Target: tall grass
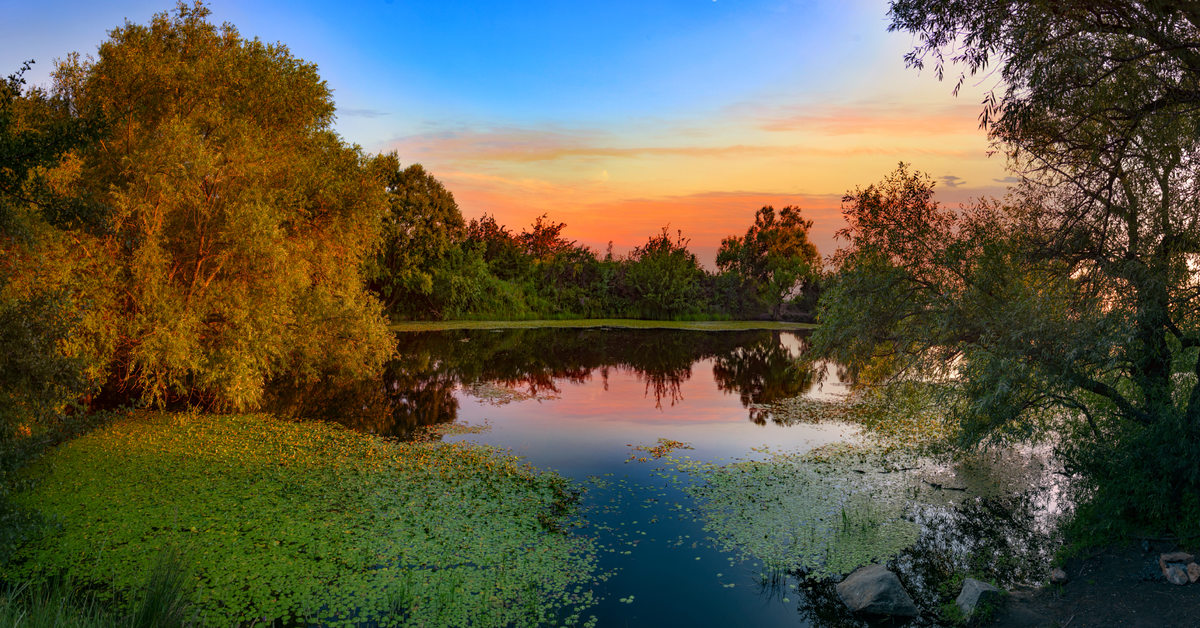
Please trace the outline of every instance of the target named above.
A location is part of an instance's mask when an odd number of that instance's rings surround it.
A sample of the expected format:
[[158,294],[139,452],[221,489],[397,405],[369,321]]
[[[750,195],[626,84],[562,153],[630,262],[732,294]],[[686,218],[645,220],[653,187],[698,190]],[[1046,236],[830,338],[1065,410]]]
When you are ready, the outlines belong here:
[[36,587],[25,584],[9,587],[0,597],[0,628],[12,628],[107,627],[117,625],[91,595],[79,593],[62,580]]
[[188,603],[188,587],[190,572],[182,552],[174,548],[169,548],[159,554],[135,606],[126,614],[118,613],[100,603],[92,593],[74,586],[67,580],[59,579],[37,586],[26,584],[10,586],[0,594],[0,628],[181,628],[194,625]]
[[144,594],[139,603],[134,609],[127,625],[133,628],[174,628],[189,625],[188,586],[191,574],[182,551],[175,547],[168,547],[159,553],[146,585]]

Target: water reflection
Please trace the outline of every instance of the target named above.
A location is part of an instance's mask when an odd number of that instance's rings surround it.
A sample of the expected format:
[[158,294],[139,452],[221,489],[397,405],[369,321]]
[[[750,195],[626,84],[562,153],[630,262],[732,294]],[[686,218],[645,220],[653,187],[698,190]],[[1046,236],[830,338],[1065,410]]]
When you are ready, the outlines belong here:
[[[964,574],[989,581],[1007,589],[1042,582],[1059,541],[1046,520],[1045,491],[1041,486],[1010,493],[968,499],[958,504],[917,507],[914,516],[921,530],[916,543],[886,565],[895,572],[923,614],[907,626],[943,626],[937,619],[956,597]],[[808,578],[804,572],[792,572],[799,594],[798,612],[810,625],[834,628],[867,628],[870,623],[849,613],[837,594],[835,580]]]
[[750,420],[763,426],[769,419],[757,406],[808,392],[819,378],[799,360],[808,340],[795,333],[763,330],[716,332],[649,329],[545,329],[457,330],[434,332],[403,332],[398,335],[398,358],[387,365],[382,379],[343,385],[323,383],[301,386],[276,384],[269,395],[269,409],[280,415],[337,421],[355,429],[407,439],[420,427],[455,421],[460,407],[454,391],[487,383],[535,397],[556,395],[565,383],[580,384],[598,378],[604,390],[613,371],[632,373],[645,385],[645,398],[657,408],[673,406],[683,400],[683,384],[691,379],[695,363],[711,359],[718,390],[738,396]]
[[[714,373],[719,389],[738,394],[742,403],[750,412],[750,419],[757,424],[764,425],[770,416],[756,406],[788,399],[808,392],[813,387],[815,376],[813,370],[800,362],[790,349],[779,342],[761,342],[741,346],[726,354],[715,357]],[[807,347],[806,340],[802,339],[801,351]]]

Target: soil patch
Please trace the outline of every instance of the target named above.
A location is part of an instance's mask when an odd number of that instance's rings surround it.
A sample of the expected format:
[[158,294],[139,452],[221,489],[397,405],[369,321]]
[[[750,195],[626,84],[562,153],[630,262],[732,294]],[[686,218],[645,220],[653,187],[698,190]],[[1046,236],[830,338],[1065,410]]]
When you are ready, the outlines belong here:
[[1038,589],[1014,591],[991,627],[998,628],[1200,628],[1200,583],[1179,586],[1170,584],[1162,577],[1158,564],[1158,553],[1177,549],[1159,544],[1148,544],[1135,547],[1111,548],[1097,554],[1069,561],[1064,567],[1070,580],[1063,586],[1051,585]]

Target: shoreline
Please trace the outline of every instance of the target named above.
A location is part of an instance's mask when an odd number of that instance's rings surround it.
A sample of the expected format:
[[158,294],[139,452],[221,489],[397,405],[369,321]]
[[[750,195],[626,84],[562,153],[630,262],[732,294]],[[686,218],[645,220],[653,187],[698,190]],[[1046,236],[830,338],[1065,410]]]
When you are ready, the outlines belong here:
[[671,321],[634,319],[545,319],[543,320],[481,321],[471,320],[429,321],[400,321],[389,324],[389,329],[394,332],[404,332],[544,328],[588,329],[593,328],[654,329],[710,331],[739,331],[756,330],[779,331],[805,331],[815,329],[817,324],[783,321]]

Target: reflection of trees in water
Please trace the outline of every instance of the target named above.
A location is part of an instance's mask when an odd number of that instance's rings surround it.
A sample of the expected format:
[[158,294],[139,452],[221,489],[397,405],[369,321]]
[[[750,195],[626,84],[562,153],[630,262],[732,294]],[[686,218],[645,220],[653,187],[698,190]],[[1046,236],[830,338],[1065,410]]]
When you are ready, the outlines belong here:
[[[714,376],[720,390],[738,394],[742,403],[749,411],[751,421],[761,425],[765,424],[769,413],[753,406],[779,401],[809,392],[818,378],[810,367],[806,365],[783,344],[778,331],[769,337],[737,347],[725,354],[716,356],[714,363]],[[802,341],[801,350],[808,345]]]
[[[1043,487],[1035,487],[1024,491],[1001,496],[970,499],[952,506],[927,506],[914,513],[921,530],[916,543],[886,565],[895,572],[926,618],[937,617],[942,604],[952,602],[959,592],[960,578],[967,573],[1007,588],[1041,582],[1059,541],[1042,522],[1044,512]],[[809,579],[804,572],[792,572],[800,591],[798,611],[802,618],[814,625],[848,628],[870,625],[850,613],[837,595],[833,579]]]
[[[780,332],[760,331],[712,332],[669,330],[638,330],[541,328],[533,329],[409,332],[398,334],[398,358],[387,365],[383,379],[343,385],[322,384],[298,387],[279,385],[273,387],[271,409],[282,414],[337,421],[359,430],[407,438],[420,426],[451,422],[457,417],[458,403],[453,391],[462,384],[494,383],[538,396],[559,393],[563,383],[585,384],[598,374],[605,389],[612,369],[633,373],[644,383],[647,397],[653,396],[656,407],[681,401],[683,383],[691,378],[693,364],[700,360],[713,358],[719,390],[737,393],[746,407],[805,392],[812,386],[812,376],[784,346]],[[761,423],[761,418],[751,409],[751,419]]]
[[272,387],[268,402],[269,409],[276,414],[336,422],[361,431],[402,438],[411,438],[419,428],[453,421],[457,416],[458,400],[454,395],[457,379],[439,370],[437,362],[428,352],[408,355],[387,364],[382,379],[340,384],[324,382],[300,386],[278,384]]
[[955,574],[969,573],[978,578],[992,581],[1006,588],[1040,582],[1045,576],[1058,541],[1045,521],[1044,487],[1035,486],[1016,493],[970,499],[953,507],[927,506],[914,514],[922,530],[915,545],[896,558],[896,568],[909,590],[927,599],[936,596],[942,584],[954,578]]

